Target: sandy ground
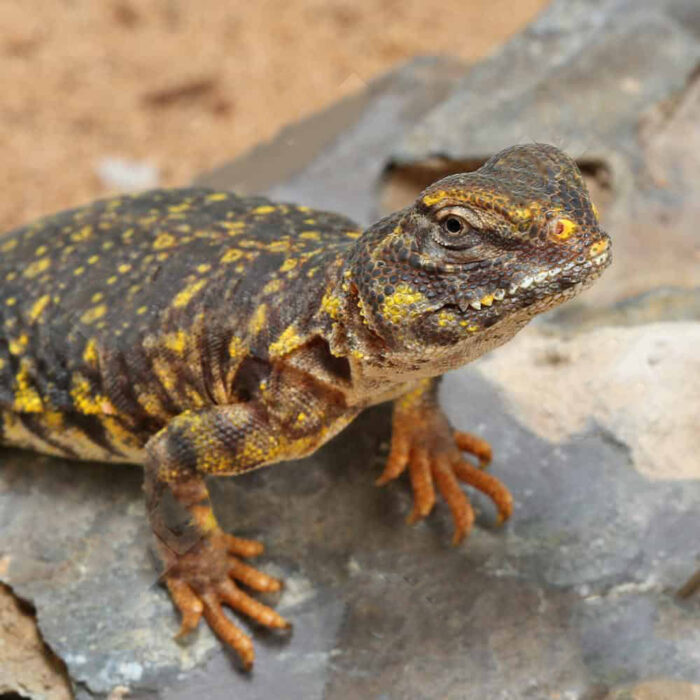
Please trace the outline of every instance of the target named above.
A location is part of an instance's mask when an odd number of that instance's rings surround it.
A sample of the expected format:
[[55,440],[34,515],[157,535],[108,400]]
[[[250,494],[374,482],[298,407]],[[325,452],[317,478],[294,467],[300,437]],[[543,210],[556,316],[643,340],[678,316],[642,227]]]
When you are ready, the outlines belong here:
[[105,159],[120,158],[147,165],[143,186],[156,182],[166,185],[184,185],[198,172],[213,167],[274,134],[282,125],[316,110],[361,87],[375,75],[419,53],[449,53],[474,61],[526,24],[547,2],[541,0],[444,0],[437,5],[427,0],[264,0],[252,3],[214,0],[5,0],[0,6],[0,231],[50,212],[102,196],[114,188],[99,173]]

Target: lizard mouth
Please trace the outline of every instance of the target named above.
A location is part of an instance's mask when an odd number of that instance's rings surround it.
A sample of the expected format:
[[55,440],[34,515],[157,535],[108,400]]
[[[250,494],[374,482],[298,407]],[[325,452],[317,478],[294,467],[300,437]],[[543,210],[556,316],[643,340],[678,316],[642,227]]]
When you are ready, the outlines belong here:
[[458,304],[463,313],[469,309],[477,311],[485,310],[498,305],[502,302],[518,305],[523,301],[527,307],[544,299],[554,298],[567,291],[591,284],[610,263],[612,258],[610,249],[608,248],[597,255],[587,258],[582,254],[561,265],[530,275],[526,275],[511,282],[508,288],[499,288],[476,299],[463,298]]

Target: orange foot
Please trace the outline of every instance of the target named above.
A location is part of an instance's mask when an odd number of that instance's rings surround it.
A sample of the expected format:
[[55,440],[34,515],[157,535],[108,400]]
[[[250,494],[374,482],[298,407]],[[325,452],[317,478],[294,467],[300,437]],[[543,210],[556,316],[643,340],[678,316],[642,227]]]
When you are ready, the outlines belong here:
[[[281,589],[282,582],[243,562],[240,557],[254,557],[263,552],[263,543],[228,535],[216,527],[188,551],[180,554],[169,551],[164,556],[166,563],[164,579],[176,606],[182,614],[181,628],[177,636],[181,637],[195,629],[203,615],[216,634],[239,654],[245,670],[251,670],[255,655],[252,641],[223,611],[222,604],[249,617],[262,625],[272,628],[288,629],[292,626],[274,610],[251,597],[238,587],[234,580],[255,591],[274,592]],[[204,510],[208,507],[195,507]]]
[[[503,483],[483,470],[490,463],[492,452],[488,442],[470,434],[452,430],[447,419],[437,406],[423,405],[420,410],[396,411],[394,415],[391,449],[384,471],[377,481],[380,486],[399,476],[408,467],[414,498],[413,510],[408,517],[408,523],[412,524],[426,517],[431,511],[435,503],[435,485],[447,503],[452,515],[455,528],[452,542],[456,545],[470,533],[474,519],[474,511],[467,497],[460,487],[460,481],[470,485],[489,496],[498,509],[500,524],[508,519],[512,512],[512,497]],[[463,458],[462,452],[470,453],[478,459],[479,467],[474,466]]]

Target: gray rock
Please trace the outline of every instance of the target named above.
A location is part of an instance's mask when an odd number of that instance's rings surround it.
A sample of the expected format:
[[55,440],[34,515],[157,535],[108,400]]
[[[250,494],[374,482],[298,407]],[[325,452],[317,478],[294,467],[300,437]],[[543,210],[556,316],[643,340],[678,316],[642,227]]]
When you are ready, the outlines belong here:
[[576,304],[562,306],[542,318],[545,323],[560,326],[565,329],[581,331],[603,326],[625,326],[666,321],[700,320],[700,288],[658,287],[608,306],[599,306]]

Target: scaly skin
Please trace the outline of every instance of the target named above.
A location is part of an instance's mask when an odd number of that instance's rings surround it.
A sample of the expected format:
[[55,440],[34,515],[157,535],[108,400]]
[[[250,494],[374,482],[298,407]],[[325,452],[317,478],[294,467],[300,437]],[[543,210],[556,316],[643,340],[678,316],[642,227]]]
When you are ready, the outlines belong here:
[[[476,172],[448,177],[425,189],[413,205],[379,221],[362,234],[352,222],[338,215],[202,189],[164,190],[102,201],[50,217],[0,238],[0,435],[4,443],[71,458],[143,463],[149,514],[164,565],[163,579],[182,615],[182,633],[195,629],[202,615],[249,669],[255,656],[251,639],[222,613],[222,603],[270,627],[285,628],[289,623],[236,585],[259,591],[277,591],[281,583],[242,561],[263,551],[261,544],[222,533],[211,510],[204,476],[230,475],[312,453],[368,406],[395,398],[393,446],[380,484],[408,470],[415,497],[411,523],[429,514],[439,491],[454,514],[456,543],[469,533],[474,514],[458,482],[467,482],[491,496],[503,520],[511,514],[511,497],[500,481],[479,469],[491,460],[490,446],[480,439],[453,429],[437,405],[437,378],[508,340],[535,315],[563,302],[594,281],[610,261],[610,249],[575,163],[552,146],[526,144],[502,151]],[[479,468],[464,459],[463,451],[475,456]]]

